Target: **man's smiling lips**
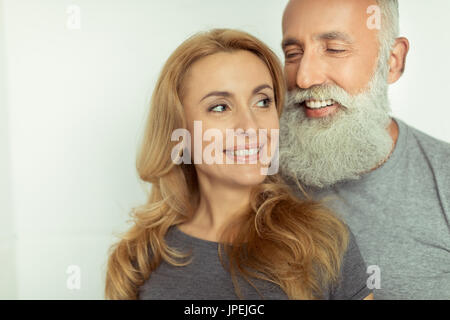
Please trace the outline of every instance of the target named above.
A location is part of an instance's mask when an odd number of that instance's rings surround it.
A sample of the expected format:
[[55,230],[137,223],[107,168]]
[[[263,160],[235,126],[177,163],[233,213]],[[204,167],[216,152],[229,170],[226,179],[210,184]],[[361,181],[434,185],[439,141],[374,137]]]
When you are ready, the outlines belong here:
[[310,99],[312,100],[307,100],[299,105],[305,108],[305,113],[308,118],[320,118],[328,116],[335,112],[339,106],[339,104],[333,100],[332,99],[324,100],[316,100]]

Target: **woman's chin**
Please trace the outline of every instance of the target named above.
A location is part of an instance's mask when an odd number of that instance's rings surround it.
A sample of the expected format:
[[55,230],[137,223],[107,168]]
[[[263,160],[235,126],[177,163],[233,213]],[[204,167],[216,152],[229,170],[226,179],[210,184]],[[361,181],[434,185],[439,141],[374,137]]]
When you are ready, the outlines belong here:
[[254,186],[260,184],[265,180],[266,176],[262,172],[261,166],[251,166],[248,165],[239,167],[237,165],[235,168],[231,169],[227,172],[227,180],[233,180],[236,184],[244,186]]

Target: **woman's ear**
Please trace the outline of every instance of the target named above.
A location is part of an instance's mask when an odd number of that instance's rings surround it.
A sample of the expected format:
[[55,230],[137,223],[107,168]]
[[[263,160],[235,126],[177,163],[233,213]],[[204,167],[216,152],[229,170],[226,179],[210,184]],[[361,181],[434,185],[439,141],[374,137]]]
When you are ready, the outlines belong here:
[[400,78],[403,73],[405,69],[406,63],[406,57],[408,53],[409,49],[409,43],[408,39],[404,37],[401,37],[396,39],[396,40],[389,59],[389,68],[390,66],[388,77],[388,83],[391,84],[395,82]]

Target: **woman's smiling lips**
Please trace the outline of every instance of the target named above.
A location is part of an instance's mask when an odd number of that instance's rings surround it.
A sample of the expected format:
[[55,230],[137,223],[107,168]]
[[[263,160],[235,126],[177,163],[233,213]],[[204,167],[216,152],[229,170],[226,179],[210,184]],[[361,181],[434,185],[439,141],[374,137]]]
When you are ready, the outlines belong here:
[[225,149],[224,152],[227,156],[229,158],[233,160],[233,161],[237,160],[239,162],[257,161],[258,160],[260,155],[260,150],[264,147],[264,143],[263,145],[259,145],[255,143],[253,144],[248,144],[244,145],[236,146],[233,148]]

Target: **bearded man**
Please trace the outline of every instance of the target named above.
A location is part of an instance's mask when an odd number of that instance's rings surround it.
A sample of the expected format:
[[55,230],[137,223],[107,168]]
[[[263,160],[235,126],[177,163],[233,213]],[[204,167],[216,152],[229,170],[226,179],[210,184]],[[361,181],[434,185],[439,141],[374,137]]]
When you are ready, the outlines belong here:
[[399,36],[398,0],[290,0],[283,15],[283,37],[282,46],[285,56],[285,73],[289,94],[280,125],[280,165],[282,174],[301,197],[303,186],[307,194],[323,200],[347,223],[356,237],[359,247],[368,267],[368,286],[374,288],[375,299],[450,299],[450,144],[435,139],[392,116],[388,96],[388,86],[398,80],[404,72],[409,43],[407,39]]

